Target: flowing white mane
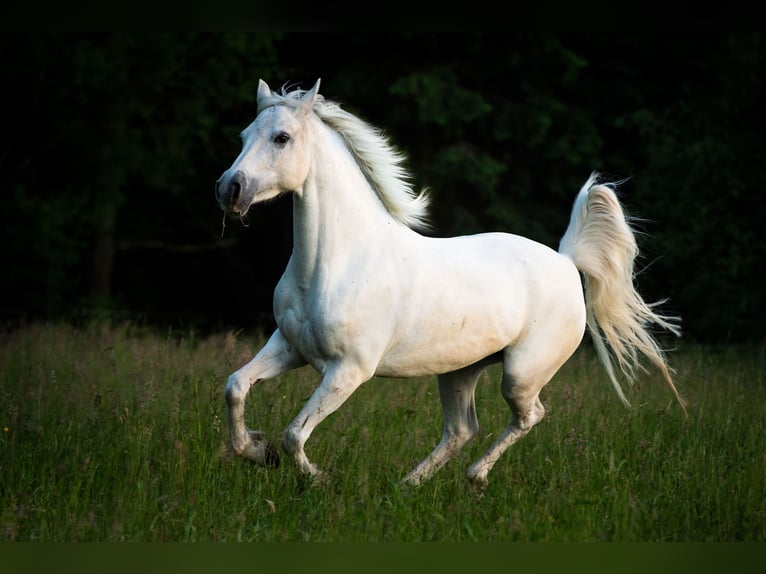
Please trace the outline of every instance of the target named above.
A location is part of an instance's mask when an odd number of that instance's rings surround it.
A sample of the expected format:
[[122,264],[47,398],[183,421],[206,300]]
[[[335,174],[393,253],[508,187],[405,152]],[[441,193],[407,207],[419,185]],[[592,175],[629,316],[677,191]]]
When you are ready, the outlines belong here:
[[[428,214],[429,197],[426,192],[416,193],[409,181],[411,176],[403,166],[405,158],[403,154],[394,148],[386,136],[379,130],[366,122],[344,110],[336,103],[326,100],[321,94],[317,94],[313,106],[314,113],[329,127],[336,131],[342,138],[360,168],[386,208],[394,218],[411,228],[428,229]],[[283,104],[297,107],[306,91],[302,90],[287,91],[284,87],[281,94],[274,93],[265,101],[260,102],[259,111],[270,106]]]

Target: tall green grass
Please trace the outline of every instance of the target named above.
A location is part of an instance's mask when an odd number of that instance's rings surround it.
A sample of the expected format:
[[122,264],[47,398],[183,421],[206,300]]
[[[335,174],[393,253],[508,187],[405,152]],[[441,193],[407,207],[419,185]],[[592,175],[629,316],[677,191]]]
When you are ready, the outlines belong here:
[[[660,378],[646,376],[631,394],[634,407],[629,412],[620,403],[586,343],[542,392],[548,416],[497,463],[484,496],[477,496],[463,481],[463,473],[506,425],[509,412],[499,393],[499,367],[487,370],[476,393],[481,435],[429,482],[414,491],[400,488],[399,481],[439,440],[442,420],[435,380],[372,380],[317,429],[307,445],[308,456],[331,474],[327,484],[311,485],[288,460],[277,469],[256,467],[227,455],[223,389],[227,375],[250,358],[263,341],[255,332],[199,337],[192,332],[158,332],[132,325],[98,324],[83,328],[57,324],[29,326],[3,333],[0,355],[0,540],[100,541],[766,541],[766,359],[763,348],[683,346],[671,355],[679,388],[690,402],[687,420]],[[305,367],[253,388],[247,407],[248,424],[276,439],[317,385],[317,374]]]

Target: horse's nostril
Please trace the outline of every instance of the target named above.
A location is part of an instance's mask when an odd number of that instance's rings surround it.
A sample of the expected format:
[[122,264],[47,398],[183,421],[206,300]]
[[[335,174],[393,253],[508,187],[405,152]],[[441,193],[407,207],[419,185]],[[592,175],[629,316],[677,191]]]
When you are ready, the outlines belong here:
[[220,187],[221,179],[217,179],[215,183],[214,188],[214,193],[216,200],[220,201],[221,200]]
[[230,183],[230,202],[236,202],[240,196],[241,188],[240,182],[234,181]]

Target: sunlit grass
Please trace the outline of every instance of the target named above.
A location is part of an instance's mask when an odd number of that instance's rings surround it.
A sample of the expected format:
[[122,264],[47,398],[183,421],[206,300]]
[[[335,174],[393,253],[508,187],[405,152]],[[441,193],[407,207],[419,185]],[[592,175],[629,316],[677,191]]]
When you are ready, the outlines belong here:
[[[402,490],[398,482],[439,440],[442,420],[435,380],[373,380],[362,387],[317,429],[307,445],[307,454],[331,475],[327,484],[313,485],[287,460],[278,469],[258,468],[226,454],[223,389],[227,375],[250,358],[263,340],[255,332],[198,337],[192,332],[161,333],[131,325],[98,324],[80,330],[66,325],[33,325],[1,335],[0,371],[0,540],[103,541],[661,541],[766,540],[766,456],[762,447],[766,442],[766,362],[763,348],[682,347],[671,355],[679,388],[690,401],[687,420],[659,377],[645,377],[630,394],[634,406],[629,412],[620,403],[586,344],[542,393],[548,416],[497,463],[484,496],[479,497],[464,484],[463,473],[507,424],[509,412],[498,391],[499,367],[488,369],[476,393],[481,435],[431,480],[415,491]],[[247,407],[247,422],[276,440],[319,381],[315,372],[305,367],[253,388]]]

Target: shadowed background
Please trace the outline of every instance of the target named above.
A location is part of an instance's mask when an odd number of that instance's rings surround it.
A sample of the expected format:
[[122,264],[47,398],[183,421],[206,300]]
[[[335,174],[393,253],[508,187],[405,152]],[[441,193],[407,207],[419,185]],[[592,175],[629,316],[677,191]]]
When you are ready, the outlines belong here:
[[650,300],[669,297],[665,312],[682,315],[687,339],[702,342],[763,342],[765,240],[759,230],[765,214],[764,146],[766,83],[762,34],[461,34],[349,34],[273,32],[269,33],[89,34],[5,34],[0,38],[5,106],[0,144],[1,318],[7,323],[40,319],[82,320],[104,315],[151,323],[214,329],[271,324],[271,294],[291,252],[290,197],[253,208],[244,222],[224,222],[213,196],[213,183],[239,153],[238,133],[254,119],[256,87],[260,77],[272,86],[310,87],[321,76],[321,93],[384,130],[407,155],[416,184],[431,189],[434,236],[497,230],[523,234],[556,248],[577,191],[594,168],[623,183],[620,195],[629,212],[641,218],[639,290]]

